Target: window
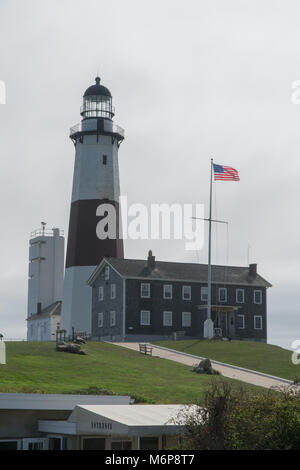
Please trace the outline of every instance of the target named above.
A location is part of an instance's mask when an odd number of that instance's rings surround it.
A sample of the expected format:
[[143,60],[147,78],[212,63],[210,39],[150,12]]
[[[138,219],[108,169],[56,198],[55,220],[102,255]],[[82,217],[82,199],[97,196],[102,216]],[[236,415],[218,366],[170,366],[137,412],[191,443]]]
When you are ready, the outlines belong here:
[[132,445],[131,441],[112,441],[111,444],[111,450],[130,450],[132,449]]
[[103,301],[104,297],[104,290],[103,286],[99,286],[98,289],[98,301]]
[[236,303],[244,303],[244,289],[236,289]]
[[254,318],[254,329],[259,330],[263,329],[262,328],[262,316],[255,315]]
[[239,329],[245,329],[245,315],[243,314],[237,314],[236,319],[236,327]]
[[227,302],[227,288],[219,288],[218,291],[218,296],[219,298],[218,297],[219,302]]
[[103,165],[106,165],[107,163],[107,155],[103,155],[102,157],[102,161]]
[[163,326],[172,326],[172,312],[170,311],[164,311],[163,314]]
[[257,304],[262,304],[262,291],[260,290],[254,290],[254,303]]
[[111,284],[110,289],[110,293],[111,299],[115,299],[116,297],[116,284]]
[[208,299],[208,287],[201,287],[201,301],[207,301]]
[[141,298],[150,298],[150,284],[148,283],[141,283]]
[[28,450],[43,450],[43,442],[31,442],[29,443],[28,444]]
[[83,450],[105,450],[105,438],[84,438],[83,441]]
[[185,327],[191,327],[191,312],[182,312],[182,326]]
[[98,314],[98,325],[99,329],[101,327],[103,327],[103,312],[99,313]]
[[109,266],[105,266],[105,280],[109,280]]
[[111,327],[116,325],[116,313],[115,311],[111,311],[110,314],[110,325]]
[[140,437],[140,450],[157,450],[159,447],[159,438],[157,437]]
[[163,288],[163,298],[166,299],[172,299],[172,285],[164,285]]
[[191,300],[191,286],[183,286],[182,289],[182,299],[185,300]]
[[150,325],[150,311],[148,311],[142,310],[140,313],[140,325]]

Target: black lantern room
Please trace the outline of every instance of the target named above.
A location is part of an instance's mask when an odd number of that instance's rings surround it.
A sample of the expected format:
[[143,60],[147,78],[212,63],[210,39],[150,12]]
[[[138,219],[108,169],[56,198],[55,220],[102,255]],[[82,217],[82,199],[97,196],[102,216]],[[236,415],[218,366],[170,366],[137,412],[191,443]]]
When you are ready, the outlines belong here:
[[81,114],[85,120],[85,118],[101,118],[112,119],[114,115],[114,110],[112,104],[112,97],[110,92],[107,88],[100,84],[100,78],[97,76],[95,80],[96,84],[89,87],[85,92],[83,98],[83,105],[81,109]]

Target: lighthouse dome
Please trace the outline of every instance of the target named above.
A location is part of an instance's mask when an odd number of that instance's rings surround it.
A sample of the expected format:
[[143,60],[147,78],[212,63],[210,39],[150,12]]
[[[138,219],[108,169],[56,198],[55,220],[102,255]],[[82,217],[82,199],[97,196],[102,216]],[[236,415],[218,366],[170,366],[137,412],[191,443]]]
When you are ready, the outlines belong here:
[[110,96],[112,96],[110,92],[107,88],[102,85],[100,85],[100,79],[101,78],[97,77],[95,79],[96,84],[89,87],[85,92],[83,96],[85,97],[88,96],[95,96],[99,95],[112,97]]
[[83,96],[83,105],[81,108],[81,114],[83,117],[83,119],[92,118],[99,118],[112,119],[114,115],[114,109],[112,105],[112,96],[110,92],[107,88],[100,84],[100,78],[97,76],[95,80],[96,84],[89,87],[85,92]]

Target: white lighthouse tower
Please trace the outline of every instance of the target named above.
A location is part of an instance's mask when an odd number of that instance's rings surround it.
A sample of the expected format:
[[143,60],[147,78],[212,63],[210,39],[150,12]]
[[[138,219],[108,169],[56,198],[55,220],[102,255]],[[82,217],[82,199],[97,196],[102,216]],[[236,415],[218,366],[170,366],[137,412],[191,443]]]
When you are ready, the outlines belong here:
[[[62,311],[61,328],[66,330],[69,335],[73,328],[78,332],[91,333],[91,290],[87,283],[88,278],[103,257],[114,257],[123,258],[123,241],[119,235],[119,203],[120,189],[119,180],[118,149],[124,138],[124,130],[113,123],[114,110],[110,91],[100,83],[100,78],[96,77],[96,84],[91,86],[85,91],[81,110],[82,122],[71,129],[70,136],[75,146],[75,162],[67,249]],[[101,204],[112,204],[116,210],[116,238],[99,239],[96,233],[96,226],[103,217],[97,215],[97,210]]]

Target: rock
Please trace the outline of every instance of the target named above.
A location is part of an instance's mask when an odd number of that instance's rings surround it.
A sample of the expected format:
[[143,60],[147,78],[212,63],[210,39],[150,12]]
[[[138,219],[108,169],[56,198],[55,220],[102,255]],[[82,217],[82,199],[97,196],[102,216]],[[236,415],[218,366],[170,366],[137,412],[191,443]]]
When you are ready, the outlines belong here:
[[80,349],[79,354],[83,355],[87,355],[88,354],[87,350],[81,350]]
[[71,353],[78,353],[80,350],[80,345],[72,343],[67,345],[67,351]]
[[199,369],[203,369],[206,372],[210,371],[212,368],[211,361],[208,359],[204,359],[201,361],[200,362],[198,366]]

